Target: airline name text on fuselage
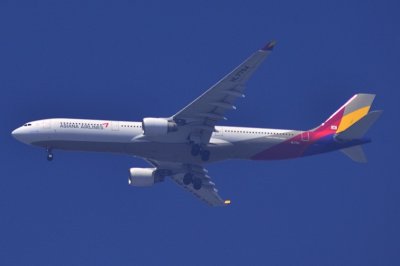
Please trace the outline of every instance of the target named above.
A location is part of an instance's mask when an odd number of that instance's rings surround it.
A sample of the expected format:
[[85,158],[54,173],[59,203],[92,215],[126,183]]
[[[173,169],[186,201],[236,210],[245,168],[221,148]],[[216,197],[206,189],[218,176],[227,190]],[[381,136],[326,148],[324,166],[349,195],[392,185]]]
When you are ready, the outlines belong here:
[[84,123],[80,123],[66,122],[60,122],[60,128],[74,128],[87,129],[91,129],[102,130],[104,129],[104,125],[102,124]]

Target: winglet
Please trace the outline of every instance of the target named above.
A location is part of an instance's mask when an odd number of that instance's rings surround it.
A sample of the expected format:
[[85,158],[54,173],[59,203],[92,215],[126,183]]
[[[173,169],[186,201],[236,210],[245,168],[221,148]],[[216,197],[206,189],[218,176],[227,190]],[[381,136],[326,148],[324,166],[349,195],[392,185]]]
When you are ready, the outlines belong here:
[[276,42],[277,41],[273,40],[269,42],[260,50],[265,51],[272,51],[276,44]]

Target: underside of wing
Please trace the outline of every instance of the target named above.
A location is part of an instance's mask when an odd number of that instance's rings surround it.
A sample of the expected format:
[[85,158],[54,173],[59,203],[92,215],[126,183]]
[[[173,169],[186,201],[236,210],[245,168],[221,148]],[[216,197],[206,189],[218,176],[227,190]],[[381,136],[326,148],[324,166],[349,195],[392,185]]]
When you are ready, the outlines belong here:
[[195,189],[192,183],[188,184],[184,184],[185,174],[177,174],[170,177],[178,184],[188,191],[201,200],[212,206],[216,207],[221,206],[225,206],[230,204],[230,200],[223,200],[218,193],[218,191],[215,186],[215,184],[211,180],[209,176],[205,175],[201,176],[198,175],[194,178],[200,178],[202,181],[202,185],[200,189]]
[[156,168],[169,173],[172,180],[186,190],[190,192],[195,196],[205,202],[211,206],[226,206],[230,204],[230,200],[225,200],[221,198],[215,185],[215,184],[208,175],[208,171],[200,165],[190,164],[186,164],[163,162],[151,160],[148,160],[149,163],[156,167]]

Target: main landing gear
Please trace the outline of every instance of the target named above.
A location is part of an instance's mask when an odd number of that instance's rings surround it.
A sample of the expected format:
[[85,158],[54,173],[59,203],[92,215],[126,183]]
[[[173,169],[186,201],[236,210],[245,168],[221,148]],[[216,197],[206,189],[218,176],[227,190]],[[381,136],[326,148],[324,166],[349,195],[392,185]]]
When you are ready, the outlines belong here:
[[47,159],[48,161],[52,161],[54,157],[52,152],[50,148],[48,148],[47,150],[46,148],[47,154]]
[[210,157],[210,151],[206,150],[205,150],[198,144],[192,144],[191,153],[192,156],[196,156],[200,155],[202,161],[208,161]]
[[197,178],[193,179],[193,188],[196,190],[200,190],[202,186],[202,180],[200,178]]
[[183,179],[183,183],[187,186],[191,184],[192,184],[194,189],[196,190],[200,190],[202,186],[202,179],[197,177],[194,177],[193,174],[189,173],[186,173]]

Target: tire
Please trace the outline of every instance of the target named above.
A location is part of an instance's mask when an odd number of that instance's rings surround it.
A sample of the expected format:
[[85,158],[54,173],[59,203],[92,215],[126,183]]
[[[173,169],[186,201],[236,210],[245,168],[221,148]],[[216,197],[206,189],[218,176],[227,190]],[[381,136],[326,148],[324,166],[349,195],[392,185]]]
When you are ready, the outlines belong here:
[[183,181],[184,185],[188,185],[192,183],[193,181],[193,175],[189,173],[188,173],[184,175]]
[[201,148],[200,145],[196,144],[193,144],[191,150],[191,155],[193,156],[197,156],[200,152]]
[[195,178],[193,181],[193,188],[196,190],[200,190],[202,186],[202,180],[199,178]]

